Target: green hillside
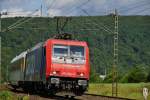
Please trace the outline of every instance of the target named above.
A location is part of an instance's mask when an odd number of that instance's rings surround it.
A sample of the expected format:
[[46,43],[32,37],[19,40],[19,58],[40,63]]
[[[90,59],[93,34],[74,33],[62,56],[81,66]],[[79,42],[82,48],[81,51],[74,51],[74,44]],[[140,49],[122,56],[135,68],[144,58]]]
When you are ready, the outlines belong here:
[[[75,37],[78,41],[79,40],[87,41],[90,48],[90,54],[91,66],[92,72],[103,73],[105,68],[106,70],[107,68],[107,73],[110,73],[113,61],[113,35],[111,32],[107,32],[103,25],[107,26],[111,31],[114,31],[114,18],[111,16],[97,16],[93,17],[72,17],[72,18],[64,28],[64,32],[68,32],[73,33],[74,39]],[[120,79],[131,69],[132,69],[136,67],[140,67],[147,74],[150,69],[150,16],[119,16],[119,65],[118,67]],[[56,18],[34,18],[30,20],[30,21],[23,24],[14,29],[5,32],[1,32],[0,35],[2,38],[2,66],[3,80],[6,80],[6,73],[7,65],[8,67],[11,60],[11,59],[23,51],[28,49],[29,48],[30,48],[39,42],[47,40],[48,38],[52,38],[54,35],[58,33],[56,27],[57,26],[56,22]],[[4,18],[6,19],[2,19],[2,28],[5,29],[12,24],[22,18]]]

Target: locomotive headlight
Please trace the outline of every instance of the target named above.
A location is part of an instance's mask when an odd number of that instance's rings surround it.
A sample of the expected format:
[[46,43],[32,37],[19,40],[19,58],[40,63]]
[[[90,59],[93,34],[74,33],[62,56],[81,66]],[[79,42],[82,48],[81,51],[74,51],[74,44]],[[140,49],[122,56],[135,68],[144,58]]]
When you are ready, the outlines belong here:
[[85,75],[82,73],[79,75],[82,77]]
[[77,72],[77,74],[79,77],[83,77],[84,75],[84,73],[82,72]]
[[53,71],[54,76],[56,73],[56,71]]
[[60,71],[52,71],[50,75],[59,75],[60,73]]

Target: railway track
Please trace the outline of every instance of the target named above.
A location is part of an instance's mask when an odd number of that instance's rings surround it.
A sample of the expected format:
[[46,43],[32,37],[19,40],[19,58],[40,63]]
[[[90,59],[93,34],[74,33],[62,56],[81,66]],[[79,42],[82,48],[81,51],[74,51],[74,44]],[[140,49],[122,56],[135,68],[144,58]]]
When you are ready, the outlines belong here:
[[[92,100],[92,97],[94,97],[94,98],[98,98],[98,99],[96,99],[96,100],[134,100],[134,99],[129,99],[129,98],[122,98],[122,97],[104,96],[104,95],[88,94],[88,93],[85,93],[83,96],[85,96],[85,98],[88,97],[88,99],[84,99],[84,100]],[[90,98],[91,98],[91,99]],[[95,99],[94,100],[95,100]]]
[[6,85],[5,88],[5,90],[11,91],[15,97],[19,98],[20,97],[28,96],[30,100],[134,100],[132,99],[117,97],[108,96],[98,95],[85,93],[85,94],[81,96],[71,97],[64,95],[55,95],[51,96],[45,93],[39,92],[39,93],[35,91],[31,92],[25,92],[21,89],[13,90],[12,88],[8,87],[6,89]]

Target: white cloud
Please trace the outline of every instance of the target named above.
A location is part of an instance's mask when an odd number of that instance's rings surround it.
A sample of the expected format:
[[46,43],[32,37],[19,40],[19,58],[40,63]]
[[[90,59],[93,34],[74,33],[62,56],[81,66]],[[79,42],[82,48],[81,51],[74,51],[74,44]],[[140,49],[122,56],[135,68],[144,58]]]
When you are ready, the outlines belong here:
[[48,12],[47,12],[49,17],[60,16],[62,15],[62,11],[58,9],[49,9]]
[[[126,9],[131,7],[138,3],[139,3],[139,5],[143,3],[144,2],[149,2],[149,0],[114,0],[89,0],[90,1],[88,3],[84,4],[87,0],[43,0],[46,3],[46,7],[44,8],[45,16],[47,11],[50,16],[57,16],[80,15],[85,15],[81,9],[85,9],[90,15],[102,15],[111,12],[116,8],[119,9]],[[42,0],[6,0],[1,0],[0,7],[0,9],[9,9],[7,10],[13,9],[14,12],[15,10],[17,14],[16,15],[19,15],[15,9],[21,9],[21,11],[25,11],[24,14],[24,15],[29,13],[38,8],[39,8],[40,4]],[[134,12],[128,11],[124,12],[120,14],[131,14]],[[144,11],[143,15],[144,14],[150,14],[149,11]],[[134,8],[134,11],[138,10],[140,8],[138,7],[139,8]],[[78,6],[80,5],[82,5],[80,9]],[[48,10],[45,8],[49,8]],[[14,15],[11,16],[15,16],[15,14]],[[39,12],[38,13],[39,15]]]
[[8,14],[7,15],[3,15],[2,18],[9,17],[15,17],[17,16],[24,17],[22,16],[27,17],[32,16],[30,17],[34,16],[35,17],[40,16],[40,11],[39,10],[35,11],[25,11],[21,8],[14,8],[10,9],[6,9],[8,10],[4,9],[3,8],[2,12],[8,12]]

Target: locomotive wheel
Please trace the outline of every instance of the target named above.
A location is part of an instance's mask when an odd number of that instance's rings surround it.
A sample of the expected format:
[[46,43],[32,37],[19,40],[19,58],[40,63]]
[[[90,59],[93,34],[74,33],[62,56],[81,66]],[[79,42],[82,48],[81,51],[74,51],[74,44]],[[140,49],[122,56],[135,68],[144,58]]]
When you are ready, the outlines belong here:
[[23,90],[24,92],[28,92],[28,89],[24,87]]
[[53,88],[49,89],[46,88],[46,93],[51,96],[55,95],[56,94],[56,90],[54,88],[52,89]]
[[75,89],[74,94],[78,96],[81,96],[85,91],[82,87],[78,87],[80,88]]
[[47,95],[52,96],[56,95],[55,94],[54,91],[50,90],[46,90]]

